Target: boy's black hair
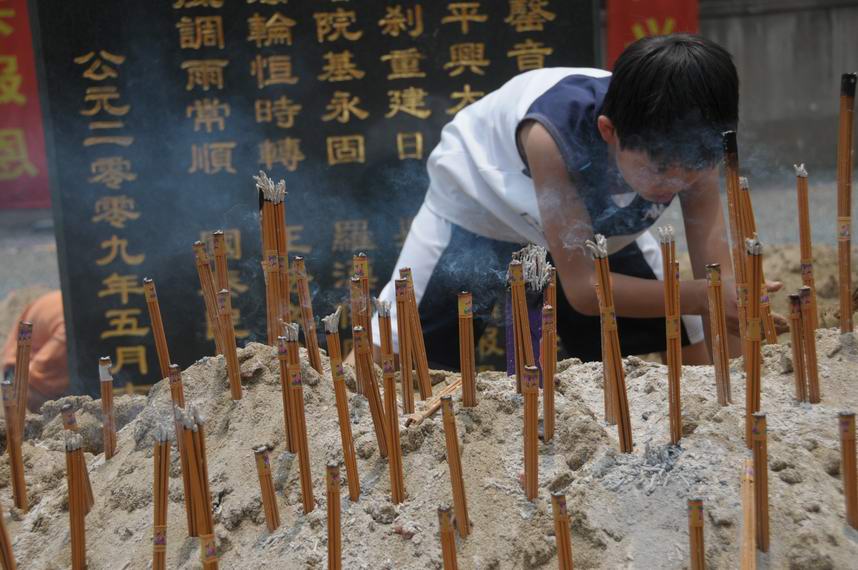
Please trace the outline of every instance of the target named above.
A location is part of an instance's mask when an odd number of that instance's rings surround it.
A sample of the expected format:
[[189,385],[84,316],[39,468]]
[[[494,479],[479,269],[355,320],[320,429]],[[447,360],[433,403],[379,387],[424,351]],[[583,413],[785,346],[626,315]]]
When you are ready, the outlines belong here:
[[698,169],[710,167],[721,159],[721,131],[736,129],[738,119],[738,75],[730,54],[716,43],[696,35],[683,34],[643,38],[629,45],[616,60],[612,78],[600,113],[612,120],[622,149],[643,150],[662,167],[676,165],[687,168]]

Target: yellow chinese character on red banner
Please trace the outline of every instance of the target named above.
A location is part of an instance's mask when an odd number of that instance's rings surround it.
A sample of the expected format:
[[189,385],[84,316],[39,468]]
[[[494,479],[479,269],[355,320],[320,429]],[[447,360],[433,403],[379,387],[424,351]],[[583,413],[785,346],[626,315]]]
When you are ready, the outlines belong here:
[[306,158],[302,152],[300,146],[300,139],[287,137],[276,141],[272,141],[266,138],[259,146],[259,163],[265,166],[267,170],[270,170],[274,164],[281,163],[289,172],[294,172],[302,161]]
[[95,261],[96,265],[103,266],[113,262],[119,256],[124,263],[128,265],[140,265],[145,259],[145,253],[134,255],[128,253],[128,239],[122,239],[113,234],[110,239],[104,241],[99,245],[102,250],[107,249],[111,250],[105,256]]
[[357,68],[356,63],[352,61],[353,55],[350,51],[346,50],[338,53],[329,52],[324,55],[326,62],[323,68],[323,73],[317,77],[319,80],[332,82],[347,81],[355,79],[360,79],[364,77],[365,72]]
[[256,13],[248,19],[248,35],[247,40],[251,42],[255,42],[257,47],[286,44],[291,46],[293,41],[292,30],[297,22],[277,12],[268,19]]
[[92,219],[93,223],[105,222],[115,228],[124,229],[126,222],[135,220],[139,218],[141,214],[135,211],[135,203],[134,199],[124,195],[118,196],[105,196],[96,201],[95,206],[95,214]]
[[116,190],[120,189],[123,183],[133,181],[138,177],[132,170],[131,162],[120,156],[111,156],[109,157],[102,157],[93,161],[90,166],[93,176],[87,180],[92,183],[102,184],[108,188]]
[[206,99],[195,100],[193,104],[188,106],[186,110],[186,114],[187,118],[193,118],[194,122],[194,131],[196,132],[203,128],[209,133],[213,132],[213,127],[217,127],[222,132],[225,127],[225,118],[230,117],[230,106],[226,103],[220,103],[219,99]]
[[389,53],[380,57],[381,61],[389,62],[391,67],[391,72],[387,77],[389,80],[407,78],[421,78],[425,77],[425,73],[420,70],[420,60],[425,57],[415,48],[400,50],[393,50]]
[[410,87],[403,90],[392,90],[388,91],[389,101],[389,110],[385,117],[390,118],[401,112],[411,115],[417,118],[424,119],[428,118],[431,114],[431,110],[427,108],[425,99],[428,93],[421,88]]
[[362,120],[369,116],[368,112],[359,108],[360,98],[352,95],[348,92],[342,91],[335,91],[331,100],[326,107],[327,113],[322,116],[322,120],[326,122],[334,120],[344,124],[349,122],[352,115]]
[[112,374],[117,374],[122,371],[124,367],[136,364],[138,368],[138,372],[143,375],[148,374],[148,369],[146,349],[145,345],[137,345],[135,346],[120,346],[116,348],[116,357],[114,360],[115,363],[110,370]]
[[515,57],[517,62],[518,71],[526,71],[536,69],[540,69],[544,67],[545,57],[553,53],[553,48],[547,47],[540,42],[536,42],[529,38],[524,42],[518,43],[513,46],[513,49],[507,52],[507,57]]
[[356,219],[352,220],[339,220],[334,223],[334,235],[332,245],[332,252],[343,251],[367,251],[376,249],[376,245],[372,231],[369,228],[369,223],[367,219]]
[[484,75],[483,67],[487,67],[491,62],[485,58],[485,44],[482,42],[469,42],[465,43],[454,44],[450,46],[450,61],[444,64],[443,68],[446,70],[450,69],[449,76],[454,77],[460,75],[466,70],[479,75]]
[[15,11],[11,9],[2,9],[0,12],[0,35],[7,37],[13,33],[14,29],[11,25],[3,20],[5,18],[12,19],[15,15]]
[[224,40],[222,22],[222,18],[219,16],[198,16],[191,18],[186,16],[181,18],[175,27],[179,30],[179,38],[180,48],[185,49],[193,49],[197,50],[203,47],[209,47],[224,48]]
[[192,162],[188,172],[193,173],[200,172],[211,175],[223,171],[232,174],[237,173],[232,164],[232,152],[236,146],[236,142],[213,142],[200,145],[192,144],[191,148],[192,158]]
[[269,123],[274,121],[276,125],[281,128],[290,128],[294,126],[295,119],[303,107],[285,96],[282,96],[274,101],[267,99],[255,100],[255,118],[257,123]]
[[135,308],[128,308],[126,309],[112,309],[105,311],[104,316],[108,323],[113,328],[103,331],[100,335],[100,339],[104,339],[123,336],[143,336],[147,335],[149,331],[149,327],[140,327],[138,320],[142,310]]
[[460,101],[456,105],[446,110],[447,115],[455,115],[456,113],[470,104],[478,100],[485,95],[485,92],[479,91],[472,91],[469,84],[465,84],[462,91],[454,92],[451,95],[451,99]]
[[207,7],[216,9],[223,7],[224,0],[178,0],[171,6],[175,9],[202,7]]
[[522,32],[543,31],[545,23],[556,20],[556,14],[546,10],[550,3],[549,0],[509,0],[510,12],[504,21],[514,28],[518,32]]
[[144,289],[142,285],[138,285],[138,279],[137,275],[121,275],[114,273],[102,281],[105,287],[96,294],[100,298],[107,297],[113,295],[118,295],[122,305],[128,305],[129,296],[133,294],[140,295],[144,295]]
[[309,245],[301,243],[301,234],[304,229],[304,225],[287,224],[287,241],[290,253],[308,256],[312,251],[312,245]]
[[196,87],[200,87],[203,91],[207,91],[212,87],[219,89],[223,89],[223,69],[229,64],[229,60],[219,59],[208,59],[204,60],[187,60],[181,63],[180,67],[187,72],[186,90],[189,91]]
[[0,181],[13,180],[27,174],[32,177],[38,175],[38,170],[30,161],[23,131],[20,129],[0,129]]
[[381,29],[383,35],[389,35],[393,37],[397,37],[402,33],[407,31],[410,36],[415,38],[421,35],[424,29],[422,8],[420,4],[416,4],[413,8],[408,8],[404,14],[402,5],[387,6],[385,16],[377,22]]
[[413,132],[409,133],[397,133],[397,146],[398,156],[400,160],[411,159],[415,159],[422,160],[423,156],[423,140],[422,133],[418,132]]
[[89,108],[80,110],[80,115],[91,117],[103,111],[113,116],[125,116],[130,110],[130,104],[116,106],[111,102],[121,98],[116,86],[87,87],[84,97],[84,101],[92,104]]
[[13,55],[7,56],[0,56],[0,104],[6,104],[13,103],[20,106],[26,104],[26,97],[19,91],[22,83],[22,77],[19,72],[17,56]]
[[298,82],[299,78],[293,75],[293,70],[291,56],[281,55],[262,56],[257,54],[255,58],[251,63],[251,75],[257,78],[257,84],[259,89],[272,85],[285,84],[292,85]]
[[95,52],[89,52],[78,57],[73,60],[76,64],[83,65],[90,63],[86,70],[82,73],[82,77],[95,81],[102,81],[106,79],[118,77],[118,71],[107,63],[112,64],[116,66],[121,65],[126,59],[124,56],[113,54],[105,50],[99,50],[97,57]]
[[461,27],[461,32],[466,35],[469,31],[470,22],[483,23],[487,21],[489,15],[483,14],[479,14],[480,2],[453,2],[447,5],[447,9],[450,11],[449,15],[442,17],[441,24],[459,23]]
[[670,34],[674,31],[676,23],[675,19],[671,17],[667,17],[662,26],[659,26],[659,22],[654,18],[648,18],[645,20],[646,28],[639,22],[634,23],[632,27],[632,32],[635,39],[640,39],[647,36],[666,35]]
[[363,135],[344,135],[342,136],[331,136],[327,137],[327,153],[328,165],[333,165],[349,163],[365,163],[365,143]]
[[355,11],[347,11],[341,8],[337,8],[336,12],[324,12],[314,13],[314,17],[316,21],[317,37],[318,42],[322,43],[326,41],[335,41],[341,37],[351,41],[355,41],[362,37],[363,33],[362,31],[349,30],[349,27],[356,22],[356,15]]

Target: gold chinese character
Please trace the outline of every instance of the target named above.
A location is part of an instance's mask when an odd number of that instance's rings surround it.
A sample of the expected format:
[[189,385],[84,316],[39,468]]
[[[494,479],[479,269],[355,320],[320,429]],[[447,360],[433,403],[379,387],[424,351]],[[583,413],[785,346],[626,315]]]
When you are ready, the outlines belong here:
[[298,168],[300,162],[306,158],[300,148],[300,139],[288,137],[275,141],[265,139],[259,146],[259,152],[260,156],[259,163],[266,166],[269,171],[275,163],[281,163],[288,171],[293,172]]
[[145,336],[149,331],[149,327],[140,327],[138,323],[138,318],[142,310],[135,308],[129,308],[127,309],[111,309],[106,311],[104,315],[112,329],[103,331],[100,335],[100,339],[104,339],[122,336]]
[[316,21],[317,38],[319,43],[326,41],[334,41],[342,37],[351,41],[355,41],[362,37],[363,31],[351,31],[348,29],[352,24],[356,22],[356,15],[355,11],[346,11],[341,8],[337,8],[336,12],[324,12],[314,13],[314,17]]
[[326,107],[328,113],[322,116],[322,120],[326,122],[333,120],[343,123],[348,123],[352,114],[359,119],[366,119],[370,114],[366,111],[359,108],[360,98],[353,96],[348,92],[340,91],[336,91],[331,100]]
[[237,269],[228,269],[228,275],[229,285],[232,297],[235,297],[248,291],[250,287],[241,281],[240,271]]
[[[232,308],[231,313],[232,322],[235,329],[235,338],[242,339],[248,337],[250,333],[250,331],[246,329],[240,328],[240,310],[236,308]],[[207,340],[213,340],[214,336],[211,322],[207,312],[206,317],[207,328],[206,329],[206,336]]]
[[635,22],[632,26],[632,32],[635,39],[640,39],[647,36],[666,35],[671,34],[675,27],[676,22],[674,18],[669,17],[665,19],[663,26],[659,26],[659,21],[655,18],[648,18],[645,20],[646,28],[639,22]]
[[177,0],[173,5],[173,9],[190,8],[199,7],[222,8],[224,0]]
[[402,160],[411,158],[421,160],[423,157],[423,142],[422,133],[418,132],[410,133],[397,133],[397,148],[399,159]]
[[232,164],[232,152],[236,146],[236,142],[213,142],[200,145],[192,144],[191,148],[192,158],[192,163],[187,173],[193,173],[200,172],[211,175],[223,171],[232,174],[237,173]]
[[462,91],[451,93],[451,99],[455,100],[459,100],[459,103],[452,107],[447,109],[446,113],[450,115],[454,115],[459,111],[484,96],[486,92],[478,91],[472,91],[469,84],[465,84]]
[[287,241],[290,253],[305,255],[309,255],[312,251],[312,246],[310,245],[299,243],[301,240],[301,234],[305,226],[301,225],[287,224]]
[[479,2],[454,2],[447,5],[450,15],[444,16],[441,21],[442,24],[457,23],[461,24],[461,32],[466,35],[469,31],[470,22],[483,23],[487,21],[488,15],[478,13],[480,6]]
[[187,77],[186,90],[190,91],[195,87],[200,87],[203,91],[207,91],[213,86],[220,90],[223,89],[223,69],[228,65],[229,61],[222,59],[207,59],[205,60],[187,60],[181,63],[180,67],[187,71]]
[[22,129],[0,129],[0,181],[13,180],[27,174],[32,177],[37,175],[38,171],[34,165],[30,162],[24,134]]
[[478,355],[481,360],[493,356],[503,356],[506,352],[500,347],[499,336],[499,328],[492,326],[485,329],[478,343]]
[[83,142],[83,146],[87,147],[104,144],[114,144],[120,146],[127,147],[133,144],[134,138],[133,136],[128,136],[115,135],[111,136],[98,136],[86,137]]
[[373,234],[369,228],[369,222],[365,219],[356,219],[354,220],[341,220],[334,222],[334,235],[332,245],[332,252],[343,251],[364,251],[377,249]]
[[0,35],[7,37],[11,35],[14,30],[11,25],[3,21],[3,18],[13,18],[15,15],[15,11],[11,9],[4,9],[0,11]]
[[97,58],[95,52],[89,52],[72,60],[79,65],[83,65],[91,62],[87,69],[82,73],[82,77],[96,81],[102,81],[105,79],[118,77],[118,71],[104,62],[108,62],[117,66],[122,64],[127,59],[123,56],[113,54],[104,50],[99,50]]
[[179,38],[180,48],[185,49],[193,49],[197,50],[203,47],[211,47],[224,48],[224,40],[222,22],[222,18],[219,16],[198,16],[191,18],[186,16],[181,18],[175,27],[179,30]]
[[357,68],[356,64],[352,61],[353,55],[350,51],[346,50],[339,53],[329,52],[324,55],[326,62],[323,68],[323,73],[317,77],[319,80],[332,82],[347,81],[364,77],[365,72]]
[[249,4],[259,3],[265,5],[270,5],[272,6],[280,4],[287,4],[289,0],[246,0],[246,3]]
[[80,114],[91,117],[103,111],[113,116],[123,116],[127,114],[131,107],[130,105],[114,106],[111,101],[120,99],[120,95],[115,86],[104,86],[100,87],[90,87],[86,89],[84,101],[93,104],[87,109],[80,110]]
[[127,305],[129,297],[131,294],[144,295],[144,289],[142,285],[138,285],[137,275],[120,275],[113,273],[101,282],[106,286],[96,294],[100,298],[106,297],[112,295],[119,295],[122,305]]
[[509,0],[510,12],[508,16],[504,21],[515,28],[516,32],[544,31],[544,23],[554,21],[557,15],[546,10],[550,0]]
[[382,56],[380,61],[389,61],[391,66],[391,73],[386,77],[389,79],[414,78],[420,78],[425,77],[425,73],[419,70],[420,60],[425,57],[415,48],[411,48],[403,50],[393,50],[388,54]]
[[22,81],[22,77],[19,72],[17,56],[13,55],[7,56],[0,56],[0,104],[4,104],[13,103],[20,106],[26,104],[26,98],[20,91]]
[[365,163],[365,144],[363,135],[344,135],[342,136],[331,136],[327,137],[327,153],[328,165],[334,165],[348,163]]
[[431,115],[431,110],[425,107],[426,103],[425,98],[429,93],[421,88],[410,87],[403,90],[392,90],[388,91],[389,101],[389,110],[385,117],[389,118],[394,116],[400,112],[406,113],[421,119],[425,119]]
[[[299,78],[293,75],[291,56],[283,55],[262,56],[257,54],[255,58],[251,63],[251,75],[257,78],[258,89],[271,85],[286,84],[292,85],[298,82]],[[268,72],[268,76],[266,78],[266,68]]]
[[[333,280],[333,289],[344,289],[350,287],[350,281],[353,275],[352,270],[352,264],[334,260],[332,268],[331,276]],[[373,273],[371,261],[370,260],[369,271],[369,284],[371,290],[376,290],[378,283],[378,277]],[[348,320],[341,320],[341,328],[348,328]],[[357,249],[346,247],[343,251],[356,251]],[[371,234],[369,239],[372,240]]]
[[91,173],[94,175],[87,180],[92,183],[103,184],[108,188],[116,190],[121,188],[123,183],[135,180],[138,176],[131,169],[131,165],[130,161],[120,156],[101,157],[91,162]]
[[484,75],[484,71],[481,67],[487,67],[491,62],[484,58],[485,52],[485,44],[481,42],[468,42],[464,43],[454,44],[450,46],[450,61],[444,64],[444,70],[451,69],[449,74],[452,78],[463,73],[466,69],[478,75]]
[[545,57],[553,53],[553,48],[547,47],[540,42],[536,42],[529,38],[525,42],[521,42],[514,45],[512,50],[507,52],[507,57],[515,57],[517,61],[517,66],[519,71],[524,71],[544,68]]
[[109,240],[105,240],[100,244],[100,248],[110,250],[106,255],[95,262],[98,266],[103,266],[108,264],[115,260],[118,255],[123,262],[129,265],[140,265],[145,259],[145,253],[134,255],[128,253],[128,239],[121,239],[114,234]]
[[[220,230],[224,233],[224,240],[226,256],[228,260],[239,260],[242,258],[241,239],[241,233],[240,229],[234,228]],[[213,251],[212,235],[215,230],[205,230],[200,232],[200,241],[206,243],[209,251]]]
[[95,215],[92,219],[93,223],[105,222],[115,228],[124,229],[126,222],[138,219],[141,214],[135,211],[135,203],[134,199],[124,195],[118,196],[105,196],[96,201],[95,206]]
[[116,353],[115,364],[110,370],[112,374],[117,374],[126,366],[134,364],[138,365],[138,372],[143,375],[148,374],[148,368],[146,350],[145,345],[137,345],[135,346],[120,346],[116,348]]
[[205,128],[207,133],[211,133],[215,125],[222,132],[225,127],[225,118],[230,116],[230,106],[225,103],[220,103],[217,98],[213,99],[204,98],[206,99],[195,100],[193,104],[188,106],[186,110],[186,114],[187,118],[194,118],[194,132],[200,131],[201,126]]
[[407,31],[411,37],[418,37],[423,31],[423,21],[422,8],[420,4],[416,4],[413,9],[409,7],[403,15],[403,9],[402,5],[386,6],[386,15],[377,22],[382,30],[382,34],[397,37],[403,32]]
[[399,230],[394,239],[394,243],[398,249],[402,248],[409,232],[413,217],[399,217]]
[[281,128],[290,128],[294,125],[295,119],[303,107],[285,96],[281,96],[280,98],[274,101],[264,99],[255,101],[255,117],[257,123],[269,123],[274,121],[277,126]]
[[255,42],[257,47],[286,44],[291,46],[293,41],[292,32],[292,28],[296,25],[295,21],[285,16],[278,11],[267,20],[263,17],[256,13],[248,19],[248,41]]

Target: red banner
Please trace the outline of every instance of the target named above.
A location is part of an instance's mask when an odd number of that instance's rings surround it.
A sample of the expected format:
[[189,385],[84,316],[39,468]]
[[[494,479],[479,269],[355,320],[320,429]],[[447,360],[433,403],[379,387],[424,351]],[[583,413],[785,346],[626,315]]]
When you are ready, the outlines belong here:
[[607,0],[607,65],[609,69],[627,45],[636,40],[647,36],[662,35],[678,32],[698,32],[698,0]]
[[17,208],[42,208],[50,206],[50,197],[43,127],[36,75],[35,62],[29,17],[26,0],[0,0],[0,209]]

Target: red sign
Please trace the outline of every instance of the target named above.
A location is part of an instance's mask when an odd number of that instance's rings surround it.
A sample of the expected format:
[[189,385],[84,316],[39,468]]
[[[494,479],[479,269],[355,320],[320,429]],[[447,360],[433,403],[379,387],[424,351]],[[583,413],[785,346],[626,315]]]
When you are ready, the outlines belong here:
[[607,0],[607,58],[606,65],[610,68],[626,46],[636,40],[647,36],[662,35],[678,32],[698,32],[698,0]]
[[50,206],[49,186],[42,119],[36,76],[35,62],[28,10],[26,0],[0,0],[0,209],[15,208],[42,208]]

